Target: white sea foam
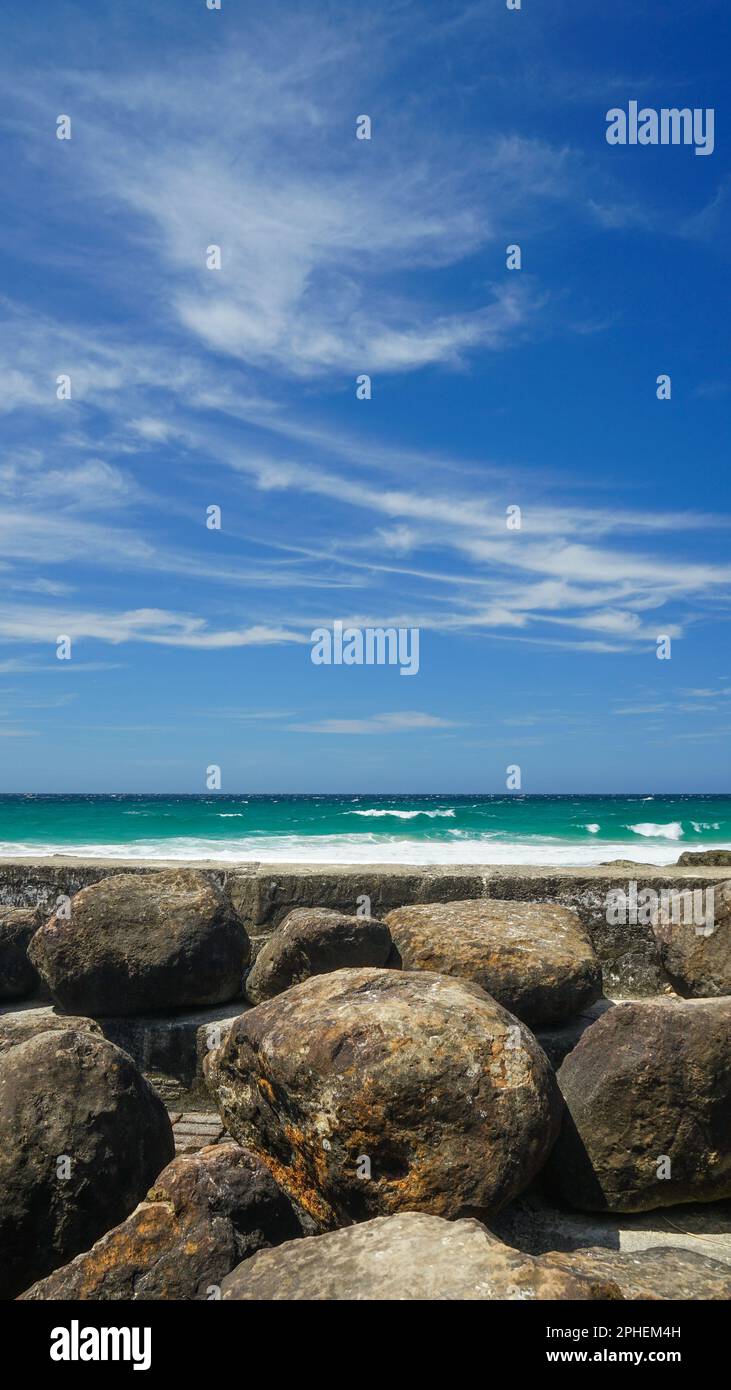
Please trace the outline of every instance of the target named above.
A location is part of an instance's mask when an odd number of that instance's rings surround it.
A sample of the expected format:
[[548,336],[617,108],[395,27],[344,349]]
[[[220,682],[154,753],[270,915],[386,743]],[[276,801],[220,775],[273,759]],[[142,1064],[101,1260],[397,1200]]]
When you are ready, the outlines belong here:
[[375,818],[392,817],[405,820],[409,820],[421,816],[431,818],[454,817],[456,813],[452,807],[448,809],[417,810],[373,809],[350,811],[344,814]]
[[700,833],[705,830],[716,830],[720,829],[720,823],[708,823],[691,821],[693,828],[696,833]]
[[590,823],[586,824],[584,828],[588,831],[593,834],[597,834],[601,828],[598,823]]
[[677,841],[683,836],[682,822],[675,821],[663,824],[649,823],[640,823],[626,827],[634,833],[645,837],[662,838]]
[[[206,861],[223,863],[370,864],[395,863],[409,865],[481,865],[594,866],[616,858],[661,866],[675,863],[677,852],[672,843],[628,842],[574,842],[537,836],[505,841],[496,836],[451,839],[447,841],[418,841],[380,834],[354,834],[325,836],[251,836],[229,839],[178,837],[121,843],[67,845],[58,843],[36,844],[0,841],[0,858],[29,857],[34,863],[49,856],[88,860]],[[731,842],[714,847],[731,851]]]

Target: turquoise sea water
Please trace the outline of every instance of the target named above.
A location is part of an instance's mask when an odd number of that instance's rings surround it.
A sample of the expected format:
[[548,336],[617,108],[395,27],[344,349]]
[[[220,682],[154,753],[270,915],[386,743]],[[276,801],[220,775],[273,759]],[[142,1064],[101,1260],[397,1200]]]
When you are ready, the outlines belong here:
[[682,849],[731,848],[731,796],[410,796],[377,795],[319,796],[206,796],[49,796],[27,795],[0,796],[0,856],[70,854],[87,857],[213,859],[231,863],[248,861],[458,863],[596,864],[616,857],[658,864],[674,863]]

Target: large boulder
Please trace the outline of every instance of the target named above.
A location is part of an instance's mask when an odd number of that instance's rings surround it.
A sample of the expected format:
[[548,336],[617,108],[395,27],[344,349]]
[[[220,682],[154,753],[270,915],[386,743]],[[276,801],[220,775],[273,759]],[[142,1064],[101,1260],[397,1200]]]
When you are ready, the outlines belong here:
[[587,933],[575,911],[550,903],[530,903],[483,899],[406,906],[389,913],[385,918],[404,969],[435,971],[475,982],[530,1026],[560,1023],[590,1003],[601,993],[601,970]]
[[495,1211],[522,1190],[544,1163],[560,1122],[560,1100],[551,1066],[532,1034],[475,984],[425,972],[404,973],[388,969],[349,969],[311,978],[243,1015],[205,1063],[207,1078],[229,1132],[265,1160],[284,1189],[324,1227],[412,1208],[450,1217]]
[[28,957],[28,946],[33,935],[40,925],[40,916],[35,908],[16,908],[0,905],[0,1001],[26,998],[36,992],[40,983],[38,974]]
[[669,1247],[653,1247],[639,1251],[617,1251],[595,1247],[566,1253],[553,1252],[543,1258],[543,1264],[573,1275],[615,1282],[626,1300],[707,1300],[728,1301],[731,1297],[731,1267],[728,1263],[704,1256],[701,1252]]
[[731,866],[731,851],[727,849],[712,849],[705,851],[684,851],[679,857],[677,863],[679,867]]
[[[695,896],[690,889],[677,898],[668,911],[657,914],[658,919],[653,927],[663,965],[676,991],[686,997],[716,997],[731,994],[731,879],[709,890],[698,890],[699,903],[694,903]],[[706,922],[706,909],[712,906],[711,921]]]
[[89,1018],[54,1014],[50,1008],[44,1007],[22,1012],[0,1015],[0,1054],[43,1033],[72,1030],[91,1033],[99,1037],[104,1036],[98,1023]]
[[73,898],[68,919],[55,915],[35,934],[29,951],[32,959],[61,1008],[95,1016],[124,1015],[222,1003],[242,994],[244,971],[250,959],[250,944],[246,929],[225,891],[204,873],[178,868],[143,875],[129,874],[110,876],[82,890]]
[[106,1234],[90,1249],[33,1286],[21,1297],[26,1300],[204,1300],[216,1297],[223,1277],[253,1253],[302,1235],[301,1223],[291,1203],[275,1182],[267,1167],[237,1144],[228,1141],[176,1159],[162,1172],[142,1203],[119,1225]]
[[392,949],[392,941],[387,925],[373,918],[344,915],[333,910],[320,908],[302,908],[291,911],[259,952],[246,981],[246,997],[255,1004],[270,998],[311,976],[327,973],[340,968],[375,967],[386,965]]
[[222,1281],[223,1301],[391,1301],[620,1300],[622,1295],[616,1282],[603,1274],[575,1273],[505,1246],[474,1218],[451,1221],[418,1212],[407,1212],[282,1245],[275,1250],[263,1251],[239,1266]]
[[101,1036],[68,1028],[41,1033],[8,1049],[0,1058],[0,1296],[11,1297],[91,1245],[104,1232],[127,1216],[175,1152],[171,1125],[165,1107],[127,1055]]
[[708,1202],[731,1197],[731,999],[687,1000],[669,999],[617,1004],[588,1029],[558,1071],[558,1081],[566,1103],[564,1122],[546,1171],[552,1191],[567,1205],[585,1211],[637,1212],[691,1201]]

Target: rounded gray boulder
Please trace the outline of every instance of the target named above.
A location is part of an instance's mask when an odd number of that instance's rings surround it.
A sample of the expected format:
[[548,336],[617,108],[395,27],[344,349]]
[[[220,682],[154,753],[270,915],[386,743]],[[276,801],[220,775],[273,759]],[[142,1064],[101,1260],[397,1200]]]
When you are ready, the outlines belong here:
[[291,911],[261,949],[246,980],[246,996],[254,1005],[272,997],[307,978],[344,968],[385,966],[392,950],[391,936],[387,926],[374,918],[343,915],[333,910],[321,908],[302,908]]
[[113,875],[82,890],[72,899],[69,919],[54,916],[37,931],[30,946],[30,958],[44,979],[55,1001],[64,1009],[93,1016],[114,1016],[219,1004],[242,994],[244,972],[251,956],[247,930],[225,891],[204,873],[179,868],[146,874]]
[[101,1234],[126,1217],[174,1154],[172,1127],[165,1107],[126,1053],[95,1033],[66,1029],[41,1033],[9,1048],[0,1058],[0,1297],[11,1297],[94,1243]]

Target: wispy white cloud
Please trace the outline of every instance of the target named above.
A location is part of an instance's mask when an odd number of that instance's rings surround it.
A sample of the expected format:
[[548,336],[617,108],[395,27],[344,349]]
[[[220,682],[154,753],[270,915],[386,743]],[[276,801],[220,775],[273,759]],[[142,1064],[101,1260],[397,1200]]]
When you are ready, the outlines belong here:
[[286,627],[273,627],[260,624],[238,629],[212,630],[205,619],[189,614],[180,614],[154,608],[133,610],[116,614],[75,610],[68,608],[43,609],[39,607],[6,605],[0,608],[0,639],[11,642],[27,642],[56,644],[60,636],[69,636],[73,640],[93,639],[114,644],[136,641],[159,645],[211,650],[225,648],[286,643],[307,643],[309,639],[305,634]]
[[[10,591],[62,597],[64,579],[27,574],[29,556],[42,555],[44,567],[90,565],[136,578],[146,574],[258,590],[244,623],[219,618],[215,624],[178,611],[179,595],[148,611],[128,600],[125,613],[71,609],[85,636],[213,649],[273,641],[301,642],[323,614],[301,611],[302,593],[363,587],[366,626],[384,623],[385,584],[406,625],[452,634],[609,653],[640,651],[662,631],[678,637],[705,604],[727,602],[731,566],[704,557],[697,535],[728,525],[728,518],[688,509],[579,506],[492,462],[469,464],[322,428],[288,398],[363,370],[399,372],[429,365],[462,366],[476,350],[500,349],[543,327],[552,306],[527,278],[504,274],[504,227],[579,208],[607,228],[646,224],[646,212],[603,180],[581,178],[591,168],[571,145],[529,138],[504,125],[476,143],[439,129],[419,140],[420,112],[381,107],[388,140],[355,141],[350,57],[362,48],[333,13],[315,27],[300,16],[277,26],[252,23],[247,45],[187,60],[170,75],[142,66],[114,74],[67,68],[61,75],[83,137],[83,156],[65,169],[69,219],[114,215],[119,242],[136,273],[122,285],[106,262],[106,288],[128,295],[134,331],[87,325],[7,304],[0,410],[29,410],[64,441],[64,459],[34,448],[0,466],[0,543]],[[200,526],[189,546],[160,539],[179,499],[154,497],[154,469],[143,484],[125,462],[175,449],[173,468],[202,460],[213,478],[228,476],[298,519],[296,532],[274,524],[250,537],[245,564],[234,550],[199,546]],[[16,72],[17,130],[31,140],[45,109],[41,96]],[[8,640],[31,641],[48,627],[50,609],[28,607],[9,619]],[[408,5],[373,23],[373,71],[388,60],[386,34],[403,33]],[[441,276],[484,252],[482,270],[445,294]],[[599,78],[560,75],[568,100],[585,100]],[[505,507],[516,500],[524,507],[521,532],[506,531]],[[57,402],[54,378],[62,371],[72,376],[73,401]],[[325,522],[308,506],[306,527],[299,527],[299,506],[310,499],[329,503]],[[213,242],[222,248],[222,271],[205,269],[205,250]],[[104,415],[109,448],[96,439],[96,411]],[[697,534],[687,559],[680,552],[680,533]],[[331,524],[349,511],[360,516],[348,530]],[[59,154],[32,147],[41,167]],[[611,72],[598,86],[614,90],[622,76]],[[437,40],[436,20],[423,42]]]
[[414,711],[370,715],[366,718],[355,719],[349,718],[327,718],[304,723],[292,724],[288,726],[291,731],[321,734],[352,735],[378,735],[427,731],[428,730],[459,727],[454,721]]

